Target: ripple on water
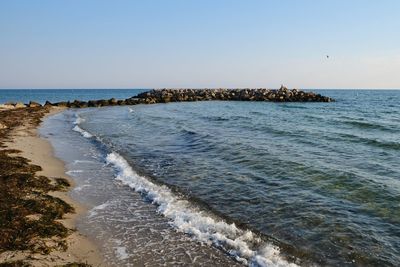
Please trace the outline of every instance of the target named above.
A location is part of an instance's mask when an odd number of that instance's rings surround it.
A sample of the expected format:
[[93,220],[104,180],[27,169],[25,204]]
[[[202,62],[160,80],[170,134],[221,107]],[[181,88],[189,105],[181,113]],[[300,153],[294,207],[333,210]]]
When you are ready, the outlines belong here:
[[[279,246],[283,255],[296,257],[305,262],[336,266],[395,266],[400,260],[400,218],[399,209],[400,145],[397,135],[400,129],[394,108],[400,99],[400,92],[351,92],[333,91],[331,96],[339,100],[335,103],[315,104],[287,104],[231,102],[173,103],[165,105],[134,106],[129,116],[121,116],[127,110],[119,107],[98,110],[87,115],[80,127],[87,131],[109,137],[114,149],[122,153],[136,170],[160,184],[176,189],[189,199],[204,204],[208,211],[235,222]],[[112,122],[115,127],[104,127]]]

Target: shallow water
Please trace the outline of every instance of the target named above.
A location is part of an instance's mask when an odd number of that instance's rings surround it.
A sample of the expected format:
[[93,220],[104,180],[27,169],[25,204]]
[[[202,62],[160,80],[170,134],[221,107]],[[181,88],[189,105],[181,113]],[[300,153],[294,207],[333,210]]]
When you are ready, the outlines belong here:
[[80,227],[103,244],[103,248],[110,262],[136,265],[150,259],[149,265],[182,265],[189,264],[208,265],[212,262],[228,266],[234,264],[284,266],[288,264],[346,266],[396,266],[400,260],[400,118],[400,91],[321,91],[322,94],[338,99],[333,103],[197,102],[70,110],[47,120],[42,129],[43,134],[51,140],[59,156],[69,163],[68,168],[79,184],[72,195],[94,207],[87,218],[83,218]]
[[73,130],[76,119],[73,111],[68,111],[51,117],[44,122],[40,130],[41,135],[48,139],[52,144],[55,150],[55,155],[66,162],[67,174],[73,177],[76,184],[71,193],[72,197],[82,203],[89,208],[89,213],[78,220],[77,228],[82,233],[90,237],[99,246],[108,266],[209,266],[216,264],[223,266],[236,266],[240,264],[231,257],[227,257],[223,251],[214,247],[195,242],[188,236],[175,230],[170,224],[169,220],[157,213],[157,208],[144,195],[135,193],[127,186],[115,179],[115,169],[113,165],[107,164],[106,158],[109,150],[100,143],[95,141],[88,135],[84,137]]

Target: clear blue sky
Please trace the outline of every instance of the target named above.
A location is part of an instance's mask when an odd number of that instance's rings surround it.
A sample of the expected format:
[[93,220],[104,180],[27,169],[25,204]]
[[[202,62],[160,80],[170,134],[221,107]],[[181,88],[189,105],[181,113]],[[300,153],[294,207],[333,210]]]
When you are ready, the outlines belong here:
[[263,87],[274,88],[284,84],[289,87],[308,88],[400,88],[400,1],[396,0],[270,0],[146,0],[139,1],[63,0],[0,0],[0,88],[137,88],[170,87]]

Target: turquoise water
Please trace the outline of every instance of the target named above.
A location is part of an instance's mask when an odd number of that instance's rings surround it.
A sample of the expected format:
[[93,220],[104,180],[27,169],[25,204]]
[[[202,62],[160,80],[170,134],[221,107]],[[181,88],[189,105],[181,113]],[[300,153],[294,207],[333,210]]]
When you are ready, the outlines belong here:
[[[320,93],[338,100],[332,103],[193,102],[77,110],[69,110],[57,119],[69,123],[72,135],[98,149],[98,159],[114,170],[114,177],[122,188],[131,189],[132,201],[154,204],[157,209],[154,213],[164,217],[172,229],[187,235],[195,242],[202,242],[219,249],[239,262],[250,265],[297,265],[348,266],[397,266],[400,259],[400,91],[327,91]],[[118,191],[117,187],[109,189]]]

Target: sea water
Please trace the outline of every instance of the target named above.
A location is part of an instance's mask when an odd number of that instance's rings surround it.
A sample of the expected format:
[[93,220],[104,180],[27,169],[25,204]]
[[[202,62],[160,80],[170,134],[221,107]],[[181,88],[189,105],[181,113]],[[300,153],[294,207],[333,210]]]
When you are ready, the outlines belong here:
[[80,100],[80,101],[97,100],[103,99],[107,100],[113,98],[120,99],[124,99],[129,98],[147,90],[145,89],[0,89],[0,105],[9,102],[21,102],[26,104],[30,101],[34,101],[43,104],[47,101],[50,101],[52,103],[65,101],[69,101]]
[[232,266],[236,265],[263,266],[396,266],[400,260],[400,91],[329,90],[319,92],[336,99],[335,103],[289,103],[212,101],[79,109],[70,109],[47,119],[41,129],[41,134],[52,142],[56,155],[66,162],[69,173],[78,184],[72,191],[73,197],[90,207],[88,214],[80,219],[77,228],[98,242],[109,265],[164,265]]

